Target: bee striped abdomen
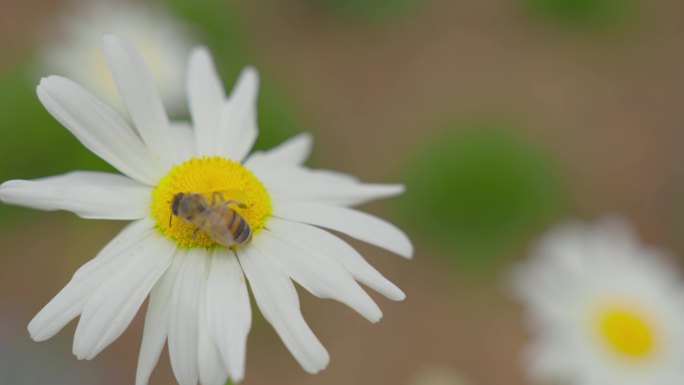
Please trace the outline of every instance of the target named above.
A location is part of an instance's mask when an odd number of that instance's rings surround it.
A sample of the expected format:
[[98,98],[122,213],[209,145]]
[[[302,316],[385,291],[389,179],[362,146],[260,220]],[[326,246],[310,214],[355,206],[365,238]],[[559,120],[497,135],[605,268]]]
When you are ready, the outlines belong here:
[[234,238],[234,242],[238,244],[243,244],[247,242],[251,239],[251,229],[249,225],[245,219],[240,216],[237,212],[233,210],[229,210],[227,216],[227,221],[229,224],[228,226]]

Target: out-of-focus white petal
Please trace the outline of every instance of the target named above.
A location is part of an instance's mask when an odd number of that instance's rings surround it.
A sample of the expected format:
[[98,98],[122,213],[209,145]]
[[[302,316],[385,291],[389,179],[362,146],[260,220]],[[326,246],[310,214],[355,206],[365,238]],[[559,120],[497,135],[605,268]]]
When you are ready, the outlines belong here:
[[146,238],[134,248],[128,249],[125,253],[125,259],[120,261],[115,272],[89,295],[84,305],[82,314],[75,333],[73,348],[73,353],[80,359],[92,359],[107,346],[122,334],[137,312],[152,288],[166,270],[172,261],[175,245],[167,239],[154,234]]
[[214,154],[217,145],[216,141],[221,124],[221,117],[223,105],[225,100],[224,87],[216,71],[211,55],[205,47],[198,47],[193,50],[189,58],[187,84],[188,100],[190,108],[190,112],[195,130],[194,133],[196,140],[198,153],[205,155]]
[[[590,224],[575,221],[559,224],[543,235],[531,250],[529,258],[513,267],[511,274],[511,292],[523,302],[527,324],[533,334],[526,351],[526,371],[532,382],[550,382],[569,379],[576,383],[599,385],[603,384],[668,385],[684,377],[684,371],[679,363],[684,355],[684,330],[680,321],[684,316],[683,285],[671,258],[663,258],[663,252],[640,242],[624,219],[607,217]],[[636,335],[634,327],[641,330]],[[638,345],[640,350],[631,350]],[[635,335],[642,336],[634,341]],[[622,319],[614,323],[617,317]]]
[[392,224],[377,217],[355,210],[347,208],[312,204],[281,203],[273,207],[274,216],[324,227],[341,232],[355,238],[393,252],[407,258],[411,258],[413,254],[413,246],[408,238],[402,231]]
[[[199,300],[198,329],[198,367],[200,383],[203,385],[223,385],[228,378],[228,373],[226,368],[223,363],[221,355],[214,342],[211,338],[209,332],[207,297],[206,292],[208,285],[202,285],[201,294]],[[223,325],[225,328],[229,325]]]
[[182,262],[182,258],[175,257],[167,270],[155,285],[151,291],[145,322],[136,375],[136,385],[147,385],[153,370],[157,364],[164,346],[168,332],[168,321],[171,309],[171,305],[174,285]]
[[303,164],[311,153],[312,143],[312,136],[308,133],[301,133],[291,138],[277,146],[267,151],[259,151],[252,154],[246,159],[244,163],[247,168],[251,170],[261,178],[271,173],[280,171],[284,168],[299,166]]
[[374,268],[352,247],[341,239],[325,230],[309,225],[297,222],[283,220],[276,218],[271,218],[268,223],[268,228],[277,234],[281,234],[320,255],[325,255],[336,260],[341,265],[357,280],[392,300],[399,301],[405,299],[405,294],[395,285],[382,275]]
[[371,322],[378,322],[383,314],[377,305],[349,274],[346,270],[333,259],[302,246],[283,235],[278,235],[277,231],[265,231],[259,235],[261,239],[260,246],[266,253],[276,256],[275,260],[285,273],[307,290],[319,298],[327,298],[334,299],[349,306]]
[[134,42],[139,49],[149,67],[165,103],[166,108],[179,114],[187,109],[185,85],[187,54],[193,43],[193,33],[183,21],[173,14],[162,4],[146,2],[118,1],[99,1],[70,2],[51,13],[51,27],[44,46],[37,52],[43,72],[58,73],[79,83],[117,110],[126,111],[114,82],[107,68],[100,38],[107,33],[120,34]]
[[176,156],[174,144],[171,137],[168,118],[158,89],[150,72],[141,55],[130,41],[114,35],[106,35],[103,39],[103,46],[106,59],[118,89],[140,136],[154,158],[161,162],[162,166],[167,169],[175,162]]
[[172,309],[169,321],[168,346],[171,364],[176,378],[180,385],[195,385],[199,379],[198,366],[198,325],[199,303],[201,291],[206,283],[206,251],[202,249],[192,248],[179,255],[184,261],[173,289]]
[[234,253],[226,249],[218,249],[213,254],[207,285],[207,319],[210,335],[221,352],[224,364],[234,382],[240,382],[244,376],[245,365],[246,343],[251,324],[251,309],[247,287],[241,267]]
[[140,182],[151,185],[155,184],[164,171],[160,164],[152,157],[138,136],[116,112],[82,88],[68,79],[57,76],[52,76],[42,79],[37,89],[38,98],[51,115],[72,133],[84,146],[123,173]]
[[290,279],[280,271],[275,260],[278,256],[271,256],[260,248],[258,239],[255,239],[250,246],[243,249],[238,256],[241,265],[249,281],[254,296],[258,306],[265,318],[273,327],[295,358],[308,373],[316,373],[325,368],[329,361],[329,355],[323,346],[313,333],[302,316],[299,305],[299,300],[294,286]]
[[32,339],[36,341],[43,341],[53,336],[69,322],[82,312],[85,299],[100,285],[113,275],[117,270],[127,259],[126,251],[135,248],[157,232],[150,219],[142,219],[129,225],[100,251],[97,256],[77,270],[70,282],[36,315],[28,325],[28,329]]
[[257,71],[252,67],[246,67],[242,72],[228,100],[223,106],[221,113],[221,125],[216,137],[213,150],[207,155],[220,155],[238,161],[243,161],[251,149],[258,134],[257,119],[257,99],[259,83],[259,77]]
[[6,203],[50,211],[57,210],[67,210],[85,218],[131,220],[143,218],[149,214],[149,207],[151,198],[150,187],[118,174],[99,172],[76,171],[61,175],[33,180],[11,180],[0,185],[0,200]]
[[175,145],[179,162],[182,162],[197,155],[196,143],[194,133],[190,124],[185,122],[171,122],[171,132]]

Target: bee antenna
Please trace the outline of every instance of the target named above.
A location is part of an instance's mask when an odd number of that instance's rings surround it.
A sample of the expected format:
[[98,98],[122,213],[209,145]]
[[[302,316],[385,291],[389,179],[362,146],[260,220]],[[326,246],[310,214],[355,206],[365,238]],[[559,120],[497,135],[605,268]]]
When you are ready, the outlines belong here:
[[171,214],[170,213],[169,222],[169,228],[171,227],[172,219],[173,215]]

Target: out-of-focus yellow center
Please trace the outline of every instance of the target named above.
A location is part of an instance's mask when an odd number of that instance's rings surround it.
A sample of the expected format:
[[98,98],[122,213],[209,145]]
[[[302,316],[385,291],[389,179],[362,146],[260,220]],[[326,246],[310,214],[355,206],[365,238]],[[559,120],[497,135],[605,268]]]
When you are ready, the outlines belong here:
[[644,358],[650,355],[654,350],[656,343],[656,337],[653,327],[643,315],[630,309],[622,307],[616,307],[605,309],[601,312],[599,319],[599,327],[600,333],[608,347],[620,356],[631,358]]
[[152,215],[156,220],[156,226],[164,235],[173,239],[182,247],[211,247],[219,245],[204,231],[199,231],[195,234],[197,227],[192,224],[184,222],[181,218],[172,215],[172,205],[174,197],[179,193],[202,193],[210,204],[216,192],[220,193],[225,201],[236,201],[242,203],[241,207],[230,204],[230,208],[236,211],[248,222],[254,235],[264,228],[265,223],[271,214],[271,205],[268,193],[261,182],[248,170],[243,167],[240,163],[217,156],[212,157],[192,158],[175,167],[163,178],[152,192],[153,201],[151,207]]

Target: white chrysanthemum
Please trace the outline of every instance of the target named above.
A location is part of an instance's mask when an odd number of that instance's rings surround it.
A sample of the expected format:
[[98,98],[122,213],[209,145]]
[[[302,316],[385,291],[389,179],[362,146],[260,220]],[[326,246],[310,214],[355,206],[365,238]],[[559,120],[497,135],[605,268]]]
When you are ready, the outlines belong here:
[[617,218],[607,218],[595,224],[568,223],[550,231],[534,248],[531,258],[517,267],[513,274],[516,292],[525,305],[533,338],[527,350],[527,369],[532,379],[572,385],[671,385],[684,383],[684,289],[676,270],[661,251],[641,244],[627,222]]
[[186,71],[186,55],[192,45],[190,28],[162,8],[148,4],[100,0],[94,1],[83,1],[80,7],[72,7],[60,17],[57,31],[51,31],[47,43],[40,52],[41,70],[67,77],[79,83],[112,106],[123,112],[125,108],[107,67],[99,38],[105,34],[117,34],[132,40],[145,59],[160,91],[166,107],[171,113],[181,113],[185,111],[185,94],[184,83]]
[[[393,300],[403,300],[404,293],[374,269],[347,243],[322,228],[334,230],[409,258],[413,251],[409,238],[392,224],[348,207],[404,191],[401,185],[365,184],[348,175],[302,166],[311,149],[310,135],[302,134],[271,150],[248,155],[257,135],[256,106],[258,79],[255,69],[245,68],[232,93],[226,97],[207,50],[198,48],[190,56],[187,83],[189,105],[194,127],[170,127],[160,96],[141,56],[129,41],[111,35],[104,38],[105,57],[136,128],[132,128],[112,109],[66,78],[52,76],[42,80],[37,92],[46,109],[87,147],[123,173],[77,172],[31,181],[12,180],[0,186],[0,197],[4,202],[48,210],[69,210],[85,218],[132,220],[95,258],[79,269],[64,289],[32,320],[28,328],[33,339],[41,341],[51,337],[71,320],[80,315],[72,350],[79,359],[92,359],[124,331],[149,293],[149,299],[136,383],[145,384],[157,362],[166,340],[174,373],[180,384],[223,384],[228,376],[237,382],[243,378],[246,339],[252,321],[246,278],[259,308],[304,370],[315,373],[327,366],[329,355],[302,317],[293,280],[318,297],[331,298],[343,302],[374,323],[382,317],[380,309],[356,281],[366,285]],[[222,247],[201,231],[194,237],[194,227],[178,219],[171,222],[171,199],[178,192],[222,193],[226,200],[238,200],[245,205],[235,208],[255,232],[251,242],[233,249]]]

